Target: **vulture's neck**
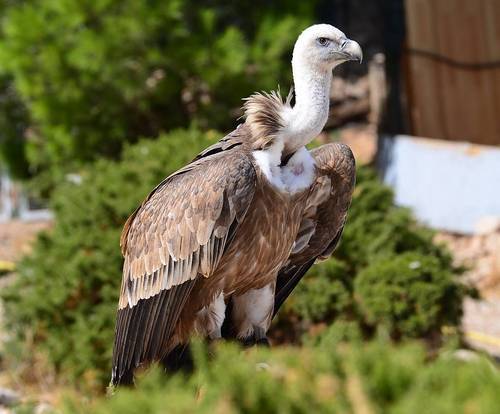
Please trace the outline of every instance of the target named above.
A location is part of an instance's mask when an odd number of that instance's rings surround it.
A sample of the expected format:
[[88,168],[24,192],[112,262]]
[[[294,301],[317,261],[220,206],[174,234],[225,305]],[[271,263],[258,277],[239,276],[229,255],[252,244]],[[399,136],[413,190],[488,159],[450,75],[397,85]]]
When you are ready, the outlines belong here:
[[254,151],[253,155],[257,164],[270,183],[280,190],[292,193],[304,190],[310,186],[314,179],[314,160],[305,147],[308,143],[320,133],[327,121],[329,109],[329,97],[331,78],[331,72],[312,71],[307,65],[298,65],[293,62],[293,66],[296,100],[294,107],[283,106],[280,116],[283,122],[283,127],[278,133],[272,144],[265,149]]
[[307,144],[319,134],[325,125],[328,118],[330,88],[332,76],[331,71],[315,70],[304,64],[299,61],[292,61],[295,91],[295,106],[284,115],[285,127],[283,130],[283,136],[284,146],[283,155],[287,156]]

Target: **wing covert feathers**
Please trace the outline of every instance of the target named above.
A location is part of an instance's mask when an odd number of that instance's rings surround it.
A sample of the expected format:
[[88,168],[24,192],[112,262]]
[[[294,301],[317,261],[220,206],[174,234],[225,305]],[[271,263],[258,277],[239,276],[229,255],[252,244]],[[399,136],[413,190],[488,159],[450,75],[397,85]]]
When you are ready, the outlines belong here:
[[311,151],[317,165],[317,175],[315,187],[311,193],[302,221],[296,243],[287,263],[278,273],[275,297],[275,315],[281,305],[291,293],[297,284],[316,260],[326,259],[331,255],[339,242],[346,219],[354,188],[355,180],[355,162],[351,150],[347,145],[339,143],[333,143],[324,145]]
[[197,160],[173,174],[156,187],[126,223],[121,240],[124,262],[121,292],[119,302],[114,345],[112,381],[114,385],[133,382],[133,370],[142,364],[163,358],[171,346],[177,321],[198,277],[210,277],[217,265],[227,245],[243,218],[254,195],[256,180],[254,167],[244,151],[235,148],[228,151],[218,152]]
[[209,277],[220,259],[234,221],[241,221],[253,197],[255,186],[255,171],[251,162],[242,151],[235,150],[216,154],[196,161],[168,178],[153,191],[127,224],[122,235],[122,243],[124,255],[123,275],[119,307],[134,306],[139,300],[148,298],[164,290],[193,279],[199,274]]

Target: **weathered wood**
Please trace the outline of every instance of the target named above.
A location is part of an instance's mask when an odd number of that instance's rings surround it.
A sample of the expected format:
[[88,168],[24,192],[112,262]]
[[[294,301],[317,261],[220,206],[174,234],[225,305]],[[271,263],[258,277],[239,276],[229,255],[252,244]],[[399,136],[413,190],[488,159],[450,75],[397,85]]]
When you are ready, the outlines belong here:
[[490,62],[500,62],[500,3],[496,0],[477,0],[473,2],[466,0],[406,0],[407,40],[407,86],[411,112],[412,131],[415,135],[459,141],[468,141],[481,144],[500,145],[500,66],[481,65]]

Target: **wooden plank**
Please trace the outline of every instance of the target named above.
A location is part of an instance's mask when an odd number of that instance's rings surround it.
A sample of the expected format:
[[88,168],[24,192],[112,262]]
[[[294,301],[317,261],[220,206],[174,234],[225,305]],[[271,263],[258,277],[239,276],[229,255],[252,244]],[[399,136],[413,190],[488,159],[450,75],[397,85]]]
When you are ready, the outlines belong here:
[[[496,134],[497,126],[497,120],[500,115],[496,110],[496,97],[494,84],[496,75],[500,70],[483,70],[478,72],[481,95],[479,108],[482,112],[478,115],[482,125],[481,132],[476,142],[492,145],[496,143],[500,144],[500,135]],[[488,15],[489,9],[492,6],[488,0],[481,0],[477,6],[478,21],[477,22],[480,48],[480,52],[478,59],[485,61],[491,61],[495,59],[495,53],[492,53],[491,34],[491,22],[491,16]]]
[[[410,55],[408,59],[408,80],[410,95],[410,103],[413,132],[418,135],[455,140],[468,140],[476,143],[500,145],[500,69],[471,70],[450,65],[420,56]],[[406,0],[408,44],[409,48],[433,52],[460,62],[474,63],[491,61],[500,59],[500,0]]]
[[[442,122],[445,133],[442,137],[449,140],[453,139],[456,135],[456,123],[453,122],[456,115],[461,109],[459,102],[460,87],[459,89],[460,79],[459,74],[447,65],[437,62],[438,68],[436,72],[439,79],[439,86],[441,93],[441,100],[442,110],[440,122]],[[450,29],[453,25],[452,8],[451,2],[456,0],[441,0],[433,3],[433,13],[435,18],[436,32],[433,47],[429,50],[440,55],[454,57],[455,53],[455,42],[458,40],[456,36],[451,36]],[[459,17],[455,14],[455,18]]]
[[[420,136],[444,136],[444,131],[436,113],[440,113],[440,97],[439,80],[436,75],[437,67],[436,63],[427,61],[418,56],[410,55],[409,58],[410,78],[410,82],[415,86],[411,88],[411,117],[414,128],[414,133]],[[408,25],[408,44],[409,48],[418,48],[427,49],[431,48],[435,39],[435,25],[433,21],[434,17],[432,10],[432,0],[408,0],[406,9]]]
[[[497,0],[483,0],[483,16],[485,36],[486,53],[486,57],[488,61],[500,60],[500,2]],[[484,143],[496,145],[500,145],[500,69],[487,71],[487,85],[486,87],[489,92],[490,100],[490,114],[493,118],[491,128],[489,131],[489,139]]]

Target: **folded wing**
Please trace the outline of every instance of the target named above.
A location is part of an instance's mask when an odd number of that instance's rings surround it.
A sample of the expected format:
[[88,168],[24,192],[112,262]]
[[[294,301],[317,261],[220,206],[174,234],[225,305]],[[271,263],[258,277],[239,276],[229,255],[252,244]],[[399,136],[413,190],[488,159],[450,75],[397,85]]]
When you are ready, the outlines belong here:
[[315,261],[328,258],[333,252],[340,239],[351,200],[355,181],[355,164],[353,155],[348,146],[340,143],[333,143],[324,145],[311,151],[317,165],[317,175],[313,190],[310,196],[292,252],[287,263],[279,272],[276,285],[274,314],[276,314],[280,307]]
[[245,152],[236,146],[227,150],[208,155],[197,160],[170,176],[158,185],[128,220],[122,233],[121,244],[124,261],[123,274],[115,336],[112,380],[114,384],[131,382],[134,369],[143,363],[161,359],[168,350],[177,321],[184,305],[192,290],[197,277],[211,277],[226,247],[244,216],[253,197],[256,181],[254,167]]

